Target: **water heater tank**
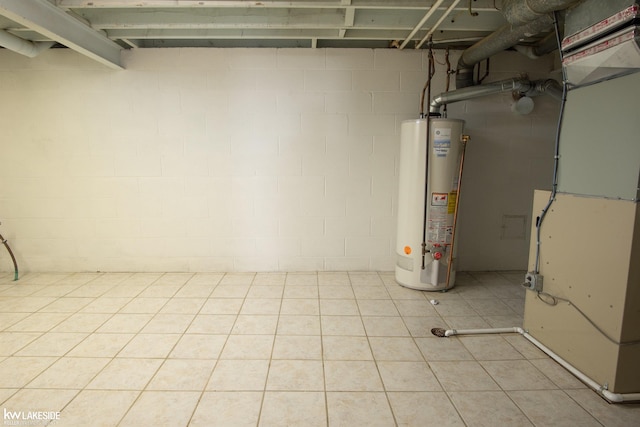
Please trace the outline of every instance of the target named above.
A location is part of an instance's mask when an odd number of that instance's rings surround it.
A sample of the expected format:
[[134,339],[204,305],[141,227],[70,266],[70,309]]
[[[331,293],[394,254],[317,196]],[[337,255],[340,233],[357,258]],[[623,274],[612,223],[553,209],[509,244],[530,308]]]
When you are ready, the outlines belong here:
[[[436,118],[403,121],[401,129],[401,139],[399,169],[398,217],[397,230],[395,279],[398,283],[406,287],[422,290],[445,290],[453,287],[455,279],[455,269],[456,245],[453,245],[453,256],[450,255],[454,233],[454,222],[462,146],[461,138],[464,124],[463,120]],[[426,253],[423,258],[423,241]],[[448,284],[446,275],[450,271]],[[452,264],[449,270],[449,263],[450,258]],[[427,127],[430,134],[427,139]]]

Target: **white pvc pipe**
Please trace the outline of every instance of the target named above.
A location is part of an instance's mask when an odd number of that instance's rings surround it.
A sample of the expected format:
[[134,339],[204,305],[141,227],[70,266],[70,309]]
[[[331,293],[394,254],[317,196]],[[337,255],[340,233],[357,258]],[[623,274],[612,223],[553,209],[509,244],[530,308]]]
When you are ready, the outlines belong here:
[[613,403],[620,403],[625,402],[640,401],[640,393],[614,393],[607,390],[605,386],[599,384],[573,366],[536,339],[530,335],[523,329],[519,327],[513,327],[511,328],[501,328],[481,329],[459,330],[451,329],[445,331],[444,337],[456,335],[490,334],[503,333],[518,333],[522,335],[529,341],[561,365],[591,388],[601,395],[607,400]]
[[466,329],[459,330],[453,329],[445,331],[445,337],[456,335],[488,334],[513,333],[524,333],[524,330],[521,328],[514,327],[510,328],[502,328],[480,329]]
[[424,16],[407,37],[400,46],[399,49],[403,49],[411,40],[411,39],[422,27],[425,23],[437,10],[444,1],[445,0],[438,0],[427,12]]
[[436,287],[439,286],[439,264],[440,266],[439,260],[434,259],[432,262],[431,279],[431,284]]

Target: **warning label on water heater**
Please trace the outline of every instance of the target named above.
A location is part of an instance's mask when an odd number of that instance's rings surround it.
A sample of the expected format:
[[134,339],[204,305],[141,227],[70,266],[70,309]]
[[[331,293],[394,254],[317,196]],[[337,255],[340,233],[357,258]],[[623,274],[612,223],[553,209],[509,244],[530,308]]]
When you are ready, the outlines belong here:
[[437,243],[442,244],[450,244],[450,230],[448,209],[450,204],[450,193],[435,193],[431,193],[431,201],[428,213],[427,228],[427,241],[431,244]]
[[448,153],[451,146],[451,128],[434,128],[433,152],[436,157],[446,157]]
[[454,214],[455,212],[456,203],[457,197],[457,192],[454,191],[449,193],[449,197],[447,209],[448,209],[448,214]]
[[448,193],[432,193],[431,202],[431,206],[448,206]]

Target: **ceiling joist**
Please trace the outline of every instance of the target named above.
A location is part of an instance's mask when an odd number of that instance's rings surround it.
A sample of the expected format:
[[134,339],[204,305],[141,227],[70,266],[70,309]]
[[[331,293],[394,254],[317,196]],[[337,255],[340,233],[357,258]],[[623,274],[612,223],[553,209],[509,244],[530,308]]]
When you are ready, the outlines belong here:
[[469,12],[468,3],[459,0],[170,0],[0,0],[0,30],[32,43],[55,42],[76,50],[113,68],[120,68],[120,53],[121,49],[160,47],[326,47],[351,48],[420,47],[427,39],[440,46],[462,48],[504,26],[506,22],[494,0],[473,0],[473,15]]
[[122,69],[120,58],[121,47],[97,31],[69,15],[63,10],[44,0],[0,0],[0,15],[5,17],[23,26],[31,29],[50,39],[77,51],[112,68]]

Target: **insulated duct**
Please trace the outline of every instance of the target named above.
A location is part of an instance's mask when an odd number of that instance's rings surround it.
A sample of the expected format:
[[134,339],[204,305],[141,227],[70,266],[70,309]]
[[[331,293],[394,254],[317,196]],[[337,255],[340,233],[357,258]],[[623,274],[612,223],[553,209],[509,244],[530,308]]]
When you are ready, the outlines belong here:
[[475,64],[517,44],[524,38],[537,34],[549,29],[553,26],[553,17],[546,15],[530,23],[513,28],[511,24],[507,24],[488,36],[478,42],[463,52],[458,62],[456,78],[456,88],[462,88],[473,85],[473,68]]
[[463,88],[474,85],[473,76],[473,67],[479,62],[516,45],[524,38],[536,35],[551,29],[554,19],[549,13],[565,9],[576,3],[576,0],[505,0],[503,4],[503,13],[509,24],[507,24],[485,38],[464,51],[458,62],[456,80],[456,88]]
[[0,46],[31,58],[35,57],[43,51],[49,49],[55,42],[34,42],[23,39],[12,34],[4,30],[0,30]]
[[502,6],[502,11],[505,17],[510,24],[515,26],[524,24],[530,22],[550,13],[564,9],[578,2],[578,0],[504,0]]
[[548,35],[535,45],[531,46],[519,45],[514,46],[514,49],[518,52],[532,59],[536,59],[549,53],[557,49],[558,48],[556,35],[554,31],[548,34]]

